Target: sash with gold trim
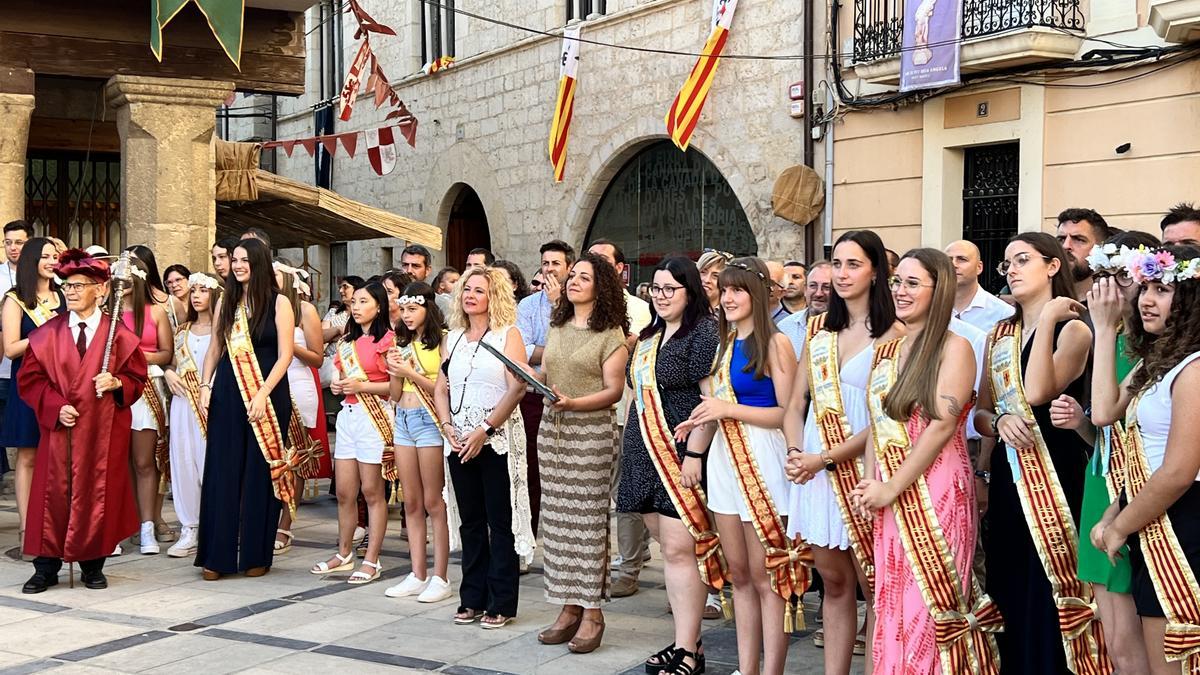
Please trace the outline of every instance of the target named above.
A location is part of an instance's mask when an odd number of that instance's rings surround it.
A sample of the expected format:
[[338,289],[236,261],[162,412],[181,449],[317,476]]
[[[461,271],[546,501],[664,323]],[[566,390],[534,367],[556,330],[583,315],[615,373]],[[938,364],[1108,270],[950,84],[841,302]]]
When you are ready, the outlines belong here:
[[[1096,618],[1096,607],[1090,586],[1077,577],[1077,551],[1078,533],[1044,438],[1036,424],[1032,428],[1036,446],[1031,449],[1008,448],[1010,458],[1015,458],[1013,471],[1016,489],[1035,549],[1049,581],[1057,611],[1068,668],[1076,674],[1108,673],[1112,671],[1100,625]],[[997,414],[1008,413],[1027,419],[1035,419],[1025,395],[1021,362],[1022,326],[1016,321],[1002,321],[993,329],[988,342],[989,381]]]
[[[424,390],[414,382],[413,386],[422,405],[437,425],[441,434],[445,437],[445,433],[438,415],[432,394]],[[397,347],[402,358],[409,362],[412,367],[425,375],[429,375],[429,373],[425,373],[411,343],[409,344]]]
[[700,486],[688,488],[682,486],[681,466],[673,436],[660,399],[655,368],[662,337],[661,332],[650,338],[639,341],[636,346],[630,371],[641,435],[653,464],[663,485],[683,523],[695,541],[695,553],[701,578],[707,586],[719,593],[726,581],[727,570],[718,535],[707,510],[705,493]]
[[[383,442],[386,456],[391,450],[391,458],[385,457],[381,464],[381,471],[385,480],[394,481],[399,478],[392,447],[394,434],[394,412],[376,395],[359,392],[355,396],[364,409]],[[358,357],[356,349],[356,341],[339,340],[337,344],[337,352],[343,377],[366,382],[370,380]]]
[[[813,564],[812,548],[797,535],[795,542],[788,540],[783,523],[764,481],[754,453],[750,447],[744,423],[735,419],[728,418],[720,420],[720,428],[727,446],[740,491],[765,554],[765,562],[772,590],[785,600],[784,631],[791,633],[793,626],[792,595],[802,596],[812,582],[808,568]],[[734,340],[732,336],[711,379],[714,397],[736,406],[737,400],[732,385],[730,371]],[[802,608],[795,608],[795,625],[803,626]]]
[[[263,418],[256,421],[248,420],[270,472],[274,496],[286,505],[294,517],[297,502],[296,483],[296,474],[309,456],[285,445],[282,425],[269,397]],[[262,388],[265,380],[254,351],[245,302],[239,304],[227,340],[227,351],[243,402],[248,411],[252,401]]]
[[159,388],[162,377],[147,377],[142,394],[142,398],[153,415],[157,426],[157,436],[155,444],[155,461],[160,474],[159,494],[165,494],[171,480],[170,465],[168,419],[165,404],[165,397]]
[[203,435],[207,437],[207,416],[201,412],[200,399],[200,376],[199,367],[188,345],[187,339],[190,332],[190,324],[184,324],[174,335],[175,361],[175,371],[183,382],[187,401],[198,422]]
[[7,298],[18,305],[22,310],[34,323],[35,327],[40,327],[56,315],[55,310],[49,308],[40,301],[36,302],[33,308],[29,308],[18,296],[15,290],[11,290],[6,293]]
[[[999,657],[994,633],[1003,631],[1003,620],[997,607],[982,590],[970,569],[970,598],[963,591],[963,584],[936,513],[926,480],[923,474],[898,496],[892,507],[901,541],[923,599],[935,623],[935,637],[943,675],[999,673]],[[870,412],[874,450],[880,474],[885,481],[898,471],[908,455],[912,444],[905,424],[888,416],[884,409],[885,400],[898,378],[900,348],[904,341],[903,337],[886,343],[877,349],[869,380],[867,401]]]
[[[825,314],[808,319],[809,380],[811,400],[815,419],[824,451],[828,453],[854,435],[845,414],[840,384],[840,366],[838,352],[837,333],[824,330]],[[859,515],[850,503],[850,496],[862,477],[862,459],[856,458],[838,464],[829,479],[855,555],[870,585],[874,587],[873,523]]]
[[[1143,528],[1138,534],[1144,560],[1151,577],[1156,595],[1166,615],[1166,623],[1163,645],[1167,661],[1179,661],[1182,674],[1200,673],[1200,585],[1183,551],[1170,518],[1164,513]],[[1127,410],[1125,486],[1130,502],[1143,489],[1151,474],[1142,443],[1140,427],[1137,421],[1137,407],[1141,396],[1140,392],[1131,402]]]

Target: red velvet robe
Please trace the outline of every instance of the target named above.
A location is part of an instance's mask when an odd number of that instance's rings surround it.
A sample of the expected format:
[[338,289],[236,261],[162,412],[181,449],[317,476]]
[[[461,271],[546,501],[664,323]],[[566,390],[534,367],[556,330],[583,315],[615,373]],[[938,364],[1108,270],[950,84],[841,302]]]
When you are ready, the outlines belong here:
[[[108,371],[121,380],[122,388],[97,399],[93,379],[100,371],[110,321],[103,315],[84,357],[80,359],[66,313],[55,317],[29,335],[29,344],[18,376],[21,396],[35,412],[42,435],[36,457],[23,549],[27,555],[60,558],[69,562],[99,559],[110,555],[119,542],[139,529],[129,463],[131,435],[131,405],[140,397],[147,378],[147,363],[134,333],[118,324]],[[67,455],[68,429],[58,421],[60,409],[68,403],[81,413],[72,432],[72,497],[68,515],[67,488]]]

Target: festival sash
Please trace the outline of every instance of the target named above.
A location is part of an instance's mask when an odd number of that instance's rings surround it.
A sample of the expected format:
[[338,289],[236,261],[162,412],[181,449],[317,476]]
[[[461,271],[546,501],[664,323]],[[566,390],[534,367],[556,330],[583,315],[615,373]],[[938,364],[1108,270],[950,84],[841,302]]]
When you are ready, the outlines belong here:
[[198,422],[203,435],[207,437],[207,416],[201,412],[200,399],[200,377],[199,368],[193,354],[191,354],[187,339],[190,331],[190,325],[186,325],[177,331],[174,337],[176,372],[183,382],[187,401]]
[[[1008,448],[1016,489],[1035,549],[1049,581],[1057,611],[1067,663],[1072,672],[1081,675],[1111,672],[1112,668],[1108,658],[1090,586],[1077,577],[1077,551],[1078,533],[1044,438],[1038,426],[1031,428],[1036,443],[1032,449]],[[988,344],[989,381],[997,414],[1010,413],[1024,419],[1035,419],[1024,392],[1021,361],[1022,327],[1017,321],[1001,321],[992,331]]]
[[10,290],[5,294],[9,299],[17,304],[22,310],[34,323],[35,327],[40,327],[56,315],[55,311],[46,307],[41,301],[35,302],[34,308],[29,308],[18,296],[15,290]]
[[[1156,595],[1166,615],[1164,650],[1167,661],[1180,661],[1181,671],[1186,675],[1200,672],[1200,586],[1183,551],[1170,518],[1164,513],[1139,531],[1139,538],[1145,563],[1150,574]],[[1151,474],[1142,443],[1140,427],[1137,421],[1137,408],[1141,393],[1131,401],[1127,411],[1125,482],[1128,500],[1132,501],[1144,487]]]
[[[730,418],[720,420],[720,430],[724,437],[740,490],[756,532],[764,550],[767,572],[773,590],[785,600],[784,631],[790,633],[793,629],[793,616],[792,595],[802,596],[808,588],[811,580],[808,568],[813,564],[813,555],[810,547],[798,535],[795,542],[789,541],[782,521],[764,481],[753,451],[749,446],[748,436],[743,422]],[[736,406],[737,401],[731,381],[730,370],[734,341],[731,336],[711,379],[714,397]],[[803,608],[795,608],[795,625],[803,626]]]
[[[385,457],[381,463],[381,471],[385,480],[394,481],[399,479],[394,453],[392,449],[394,433],[394,412],[376,395],[360,392],[355,395],[364,409],[383,442],[385,455],[391,453],[391,457]],[[358,357],[356,349],[356,341],[338,340],[337,351],[340,361],[343,378],[347,378],[367,382],[369,379]]]
[[[809,380],[811,401],[814,408],[814,415],[824,452],[828,453],[853,435],[850,424],[845,415],[840,385],[840,370],[837,333],[824,330],[825,314],[808,319]],[[875,569],[874,564],[872,522],[863,518],[851,507],[850,496],[862,477],[861,458],[855,458],[837,464],[829,479],[856,557],[869,583],[873,588]]]
[[[426,391],[413,382],[413,386],[422,405],[434,421],[438,425],[439,431],[445,438],[445,433],[438,415],[432,394]],[[406,345],[397,347],[402,358],[406,360],[416,370],[418,370],[427,375],[422,368],[411,343]]]
[[[159,389],[159,384],[162,380],[161,375],[156,377],[147,377],[142,393],[142,399],[154,416],[157,428],[157,435],[155,445],[155,461],[160,474],[159,494],[165,494],[170,485],[170,464],[168,420],[165,403],[165,397]],[[161,374],[161,369],[154,371]]]
[[[274,496],[286,505],[294,517],[297,499],[295,474],[309,457],[305,454],[285,445],[282,426],[272,403],[268,398],[264,416],[256,421],[248,420],[270,472]],[[248,410],[253,399],[263,387],[265,380],[256,357],[249,328],[247,309],[243,301],[237,308],[227,341],[227,350],[244,404]]]
[[1110,428],[1098,430],[1104,445],[1101,449],[1106,450],[1108,458],[1107,470],[1105,474],[1106,486],[1111,504],[1118,501],[1125,487],[1128,459],[1130,450],[1129,445],[1129,434],[1122,423],[1117,421]]
[[[935,623],[935,636],[943,675],[999,673],[999,658],[994,633],[1003,631],[1003,621],[999,611],[990,598],[981,591],[972,571],[970,581],[971,597],[967,597],[951,551],[937,516],[925,477],[922,475],[898,496],[892,506],[901,541],[923,599]],[[898,471],[908,455],[912,445],[905,423],[892,419],[884,409],[886,397],[898,380],[900,347],[906,338],[899,338],[877,348],[869,381],[867,402],[870,412],[875,455],[880,474],[885,482]]]
[[717,533],[706,508],[706,497],[701,486],[690,488],[683,487],[681,469],[673,436],[661,404],[656,376],[656,361],[662,338],[662,332],[653,337],[639,341],[636,346],[630,371],[642,439],[660,479],[676,510],[695,542],[695,552],[701,578],[707,586],[719,593],[725,584],[727,570]]

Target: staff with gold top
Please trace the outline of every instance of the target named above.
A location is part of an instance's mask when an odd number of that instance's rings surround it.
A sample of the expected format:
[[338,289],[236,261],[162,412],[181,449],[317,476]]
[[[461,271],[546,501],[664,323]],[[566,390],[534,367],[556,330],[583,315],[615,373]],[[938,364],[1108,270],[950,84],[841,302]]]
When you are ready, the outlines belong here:
[[269,250],[260,240],[243,238],[231,253],[231,272],[218,308],[216,330],[204,360],[200,407],[208,414],[208,432],[200,511],[199,539],[195,565],[202,568],[206,581],[239,572],[254,577],[267,574],[273,561],[275,532],[281,508],[295,509],[296,491],[295,468],[306,459],[289,450],[287,422],[292,412],[286,372],[292,357],[294,318],[290,304],[277,292]]

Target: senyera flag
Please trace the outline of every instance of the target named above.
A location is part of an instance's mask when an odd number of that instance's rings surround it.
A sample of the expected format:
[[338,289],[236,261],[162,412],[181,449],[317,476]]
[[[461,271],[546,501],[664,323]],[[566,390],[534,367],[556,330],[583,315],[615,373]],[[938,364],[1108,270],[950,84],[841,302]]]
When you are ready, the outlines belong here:
[[579,44],[580,26],[571,26],[564,29],[563,45],[560,57],[560,78],[548,146],[554,173],[554,182],[561,182],[565,171],[566,149],[570,125],[572,119],[579,58]]
[[702,110],[730,31],[738,0],[714,0],[711,32],[700,56],[673,102],[665,118],[668,134],[680,150],[686,150]]

